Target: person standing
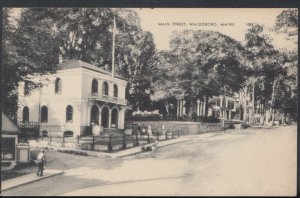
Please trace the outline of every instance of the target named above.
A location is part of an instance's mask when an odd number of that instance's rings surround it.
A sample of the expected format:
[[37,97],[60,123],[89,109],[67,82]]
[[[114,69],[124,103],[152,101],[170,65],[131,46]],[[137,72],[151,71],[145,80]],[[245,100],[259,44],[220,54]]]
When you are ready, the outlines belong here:
[[37,158],[37,164],[38,168],[37,175],[39,176],[43,176],[44,165],[46,164],[45,153],[44,155],[44,150],[42,149],[38,155]]
[[138,123],[137,132],[138,135],[141,135],[142,129],[141,130],[141,125],[142,124]]

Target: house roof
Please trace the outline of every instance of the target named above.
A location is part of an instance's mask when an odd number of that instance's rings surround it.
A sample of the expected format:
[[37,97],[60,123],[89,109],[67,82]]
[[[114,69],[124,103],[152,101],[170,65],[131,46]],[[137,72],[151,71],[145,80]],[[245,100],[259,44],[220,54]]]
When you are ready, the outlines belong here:
[[9,134],[13,134],[20,133],[20,131],[18,127],[2,112],[2,125],[1,129],[2,133]]
[[[63,70],[77,68],[83,68],[91,70],[104,74],[111,76],[113,74],[110,72],[93,65],[83,61],[79,60],[66,60],[58,65],[58,70]],[[114,74],[114,77],[124,80],[126,80],[126,79],[118,75]]]

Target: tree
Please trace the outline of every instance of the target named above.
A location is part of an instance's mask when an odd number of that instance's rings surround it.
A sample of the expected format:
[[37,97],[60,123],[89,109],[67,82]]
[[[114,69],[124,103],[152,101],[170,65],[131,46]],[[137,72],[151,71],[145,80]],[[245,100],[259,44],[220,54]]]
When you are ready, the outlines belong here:
[[216,95],[221,95],[225,92],[224,88],[227,87],[226,94],[232,93],[239,90],[245,78],[245,67],[243,63],[243,48],[240,43],[229,37],[217,32],[207,31],[199,31],[185,30],[183,31],[179,31],[173,32],[172,38],[170,42],[171,52],[177,56],[176,64],[178,72],[177,79],[178,77],[178,85],[184,92],[185,99],[189,102],[195,101],[200,98],[205,98],[207,103],[209,97]]
[[[289,91],[287,93],[285,90],[284,98],[279,99],[283,105],[281,105],[281,108],[284,112],[284,120],[286,120],[286,116],[287,112],[293,114],[295,118],[297,114],[296,108],[297,106],[297,95],[298,87],[297,89],[298,77],[298,48],[297,50],[298,44],[298,9],[289,9],[283,11],[277,16],[275,25],[274,29],[278,34],[282,33],[286,35],[286,40],[289,44],[289,48],[280,48],[279,51],[281,58],[282,62],[282,66],[287,70],[287,75],[285,79],[280,82],[279,86],[283,89],[283,87]],[[274,100],[277,100],[276,96]],[[278,105],[275,106],[279,107]]]
[[3,36],[3,72],[4,76],[3,81],[4,88],[3,103],[4,110],[14,121],[16,120],[17,100],[17,89],[19,81],[28,81],[30,88],[37,88],[40,84],[34,82],[27,78],[29,75],[44,74],[56,71],[56,64],[58,61],[58,49],[54,38],[51,32],[41,27],[48,21],[40,20],[39,16],[46,14],[35,9],[31,9],[33,14],[28,14],[27,12],[23,12],[17,27],[13,26],[9,21],[10,9],[5,8],[3,14],[3,31],[2,29]]
[[[271,39],[264,33],[264,27],[257,24],[249,28],[245,36],[245,41],[244,45],[246,51],[249,74],[251,74],[250,78],[246,82],[245,86],[251,87],[252,91],[249,93],[252,93],[251,99],[252,103],[252,110],[250,114],[250,123],[254,124],[254,114],[257,110],[258,99],[259,103],[263,105],[263,108],[268,108],[272,93],[272,84],[274,84],[276,79],[281,75],[285,75],[285,71],[280,65],[279,52],[273,47],[271,43]],[[264,117],[264,110],[261,112]]]
[[[150,98],[151,86],[151,70],[155,65],[155,55],[156,51],[152,36],[149,32],[142,31],[139,24],[139,19],[136,13],[127,9],[97,8],[27,8],[22,10],[21,16],[15,31],[11,35],[11,44],[15,47],[6,48],[8,57],[3,63],[8,64],[8,59],[14,60],[13,67],[9,67],[12,74],[17,73],[16,77],[11,81],[17,83],[26,80],[35,88],[38,85],[25,77],[29,74],[43,74],[56,72],[56,68],[60,54],[65,59],[75,59],[82,60],[100,67],[104,67],[111,64],[112,60],[112,34],[113,20],[115,16],[117,25],[116,44],[116,73],[124,77],[129,80],[128,89],[129,100],[134,106],[138,106],[137,101],[141,100],[145,101]],[[16,85],[8,88],[15,91]],[[3,39],[8,42],[9,37]]]

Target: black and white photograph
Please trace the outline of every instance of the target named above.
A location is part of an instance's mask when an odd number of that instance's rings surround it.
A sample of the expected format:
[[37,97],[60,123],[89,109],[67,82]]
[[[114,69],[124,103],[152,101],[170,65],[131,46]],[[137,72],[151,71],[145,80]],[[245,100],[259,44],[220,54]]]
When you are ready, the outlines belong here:
[[2,23],[1,146],[1,196],[297,196],[298,52],[298,8],[145,8],[99,7],[2,7]]

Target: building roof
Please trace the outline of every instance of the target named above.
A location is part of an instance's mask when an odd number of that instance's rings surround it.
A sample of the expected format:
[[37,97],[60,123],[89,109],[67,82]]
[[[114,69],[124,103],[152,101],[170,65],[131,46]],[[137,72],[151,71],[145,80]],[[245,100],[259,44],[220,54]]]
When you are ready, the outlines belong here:
[[[91,70],[104,74],[111,76],[113,74],[110,72],[93,65],[80,60],[66,60],[58,65],[58,70],[63,70],[77,68],[83,68]],[[126,80],[126,79],[118,75],[114,74],[114,77],[124,80]]]
[[13,134],[20,133],[20,131],[18,127],[2,112],[2,125],[1,129],[2,133],[9,134]]

